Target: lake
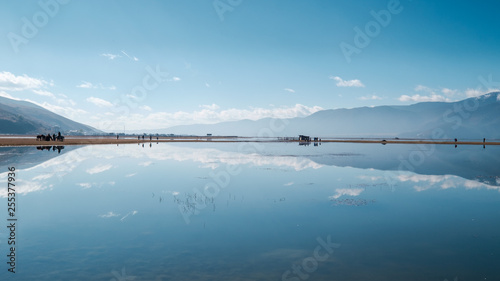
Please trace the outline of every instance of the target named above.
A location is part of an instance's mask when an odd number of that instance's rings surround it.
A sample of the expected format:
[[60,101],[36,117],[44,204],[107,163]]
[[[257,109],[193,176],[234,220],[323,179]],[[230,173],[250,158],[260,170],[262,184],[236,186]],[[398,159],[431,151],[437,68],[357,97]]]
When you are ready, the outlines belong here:
[[[0,205],[4,227],[0,228],[0,280],[343,280],[500,280],[500,146],[474,146],[330,143],[303,145],[295,143],[156,143],[148,144],[79,146],[38,150],[34,147],[0,148]],[[15,273],[8,272],[9,237],[7,205],[8,167],[15,167],[16,229]]]

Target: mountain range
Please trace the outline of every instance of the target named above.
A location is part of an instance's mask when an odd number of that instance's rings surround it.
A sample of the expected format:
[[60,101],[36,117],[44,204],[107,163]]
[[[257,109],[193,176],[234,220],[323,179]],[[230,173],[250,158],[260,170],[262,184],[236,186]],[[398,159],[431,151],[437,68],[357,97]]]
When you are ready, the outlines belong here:
[[10,99],[4,97],[0,97],[0,134],[39,134],[56,133],[59,131],[64,134],[102,134],[103,132],[91,127],[71,120],[54,113],[30,102]]
[[236,136],[267,136],[271,135],[277,137],[305,135],[324,137],[377,137],[388,138],[392,137],[413,138],[427,138],[496,139],[500,139],[500,92],[493,92],[480,96],[454,102],[423,102],[410,105],[363,107],[348,109],[332,109],[319,111],[309,116],[286,119],[286,125],[281,128],[284,124],[283,120],[268,118],[257,120],[246,120],[207,124],[176,126],[156,131],[160,133],[204,135],[208,133],[215,135]]
[[[298,136],[300,134],[323,138],[362,138],[366,137],[389,138],[429,138],[444,139],[448,138],[471,139],[500,139],[500,92],[492,92],[481,96],[454,102],[424,102],[408,105],[364,107],[348,109],[332,109],[319,111],[309,116],[284,119],[268,118],[256,120],[243,120],[210,124],[202,124],[175,126],[170,128],[144,131],[148,133],[154,133],[184,135],[205,135],[263,137],[267,136],[280,137]],[[21,101],[0,97],[0,134],[28,134],[51,133],[55,131],[60,131],[65,134],[103,134],[103,132],[89,126],[68,119],[27,101]]]

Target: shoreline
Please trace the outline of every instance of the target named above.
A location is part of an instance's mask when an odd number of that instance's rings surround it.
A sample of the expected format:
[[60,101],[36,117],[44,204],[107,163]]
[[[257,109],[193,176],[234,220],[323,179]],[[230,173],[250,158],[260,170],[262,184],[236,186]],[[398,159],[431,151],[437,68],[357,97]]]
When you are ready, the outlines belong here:
[[266,143],[295,143],[302,144],[327,143],[367,143],[390,144],[429,144],[452,145],[500,145],[500,141],[491,141],[487,142],[466,140],[467,141],[438,140],[418,139],[363,139],[359,138],[345,139],[326,139],[316,142],[312,141],[306,142],[295,140],[281,140],[273,139],[267,140],[263,139],[259,140],[255,138],[245,137],[160,137],[157,141],[156,137],[151,140],[149,138],[141,139],[125,138],[117,139],[113,137],[81,136],[67,136],[63,142],[57,141],[37,141],[34,135],[31,139],[26,136],[20,136],[17,138],[14,136],[4,137],[0,136],[0,147],[37,146],[55,146],[78,145],[94,145],[117,144],[124,144],[172,142],[177,143],[190,142],[213,143],[257,142]]

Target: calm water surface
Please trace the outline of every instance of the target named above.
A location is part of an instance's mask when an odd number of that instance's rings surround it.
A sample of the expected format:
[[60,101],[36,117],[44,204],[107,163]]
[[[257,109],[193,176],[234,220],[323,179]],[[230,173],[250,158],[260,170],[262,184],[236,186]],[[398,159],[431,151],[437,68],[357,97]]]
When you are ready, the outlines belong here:
[[16,166],[16,215],[18,219],[16,231],[16,274],[7,272],[8,228],[0,227],[0,280],[330,280],[500,280],[500,147],[391,145],[369,144],[329,144],[300,146],[295,143],[189,143],[179,144],[154,143],[141,145],[66,147],[60,151],[31,148],[0,148],[0,207],[3,225],[7,225],[7,167]]

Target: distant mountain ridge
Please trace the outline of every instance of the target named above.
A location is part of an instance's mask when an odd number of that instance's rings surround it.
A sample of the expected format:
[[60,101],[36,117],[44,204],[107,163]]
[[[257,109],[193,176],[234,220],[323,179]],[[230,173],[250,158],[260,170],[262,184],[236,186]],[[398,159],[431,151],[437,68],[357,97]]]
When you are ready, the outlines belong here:
[[66,134],[70,133],[77,134],[101,134],[104,133],[90,126],[79,123],[59,115],[27,101],[21,101],[0,97],[0,134],[39,134],[56,133],[56,130]]
[[[306,117],[300,117],[287,119],[288,123],[280,132],[273,131],[273,136],[296,136],[300,134],[322,137],[394,137],[425,138],[500,139],[500,92],[494,92],[484,95],[455,102],[424,102],[408,105],[365,107],[346,109],[337,109],[323,110]],[[160,133],[202,135],[209,133],[216,135],[256,136],[272,128],[271,123],[273,118],[266,118],[255,121],[245,120],[212,124],[176,126],[158,131]],[[276,124],[280,126],[284,123],[276,119]]]

